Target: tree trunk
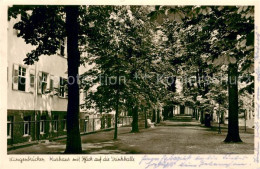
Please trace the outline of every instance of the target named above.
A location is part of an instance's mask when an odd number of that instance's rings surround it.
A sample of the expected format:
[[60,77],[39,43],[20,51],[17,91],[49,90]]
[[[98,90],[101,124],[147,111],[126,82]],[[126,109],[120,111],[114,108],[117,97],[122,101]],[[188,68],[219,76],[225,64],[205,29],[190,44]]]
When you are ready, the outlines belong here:
[[147,119],[147,113],[146,108],[144,108],[145,120],[145,128],[148,128]]
[[237,68],[238,70],[237,64],[229,64],[228,71],[228,89],[229,99],[228,118],[228,133],[226,139],[223,141],[228,142],[242,142],[239,135],[238,116],[238,77]]
[[224,124],[225,122],[224,111],[221,111],[221,124]]
[[160,109],[157,109],[157,114],[156,112],[157,115],[157,117],[156,120],[157,118],[156,123],[160,123]]
[[[67,42],[67,49],[68,55],[67,59],[68,65],[68,95],[67,118],[67,138],[65,154],[77,154],[82,152],[80,132],[79,129],[79,87],[77,82],[78,74],[78,70],[80,58],[78,47],[78,28],[79,26],[77,21],[78,15],[78,7],[76,6],[67,6],[66,9],[66,20]],[[70,81],[73,80],[74,82]]]
[[210,118],[210,114],[205,114],[205,121],[204,119],[205,123],[204,121],[206,127],[211,127],[210,120],[211,122]]
[[[116,109],[115,120],[115,125],[114,136],[114,140],[116,140],[117,139],[117,135],[118,131],[117,133],[118,127],[118,101],[117,101],[116,105]],[[118,98],[116,99],[118,100]]]
[[130,132],[139,132],[138,123],[138,106],[135,106],[133,109],[133,116],[132,127],[132,131]]
[[114,136],[114,140],[118,139],[117,138],[117,135],[118,131],[117,133],[118,127],[118,116],[119,112],[118,114],[119,100],[119,73],[117,75],[117,80],[116,78],[117,82],[116,86],[117,84],[116,99],[116,108],[115,121],[115,125]]
[[168,106],[164,106],[163,112],[164,120],[168,119],[169,115],[170,115]]
[[201,124],[204,124],[204,111],[202,109],[200,112],[200,120]]
[[154,122],[155,124],[156,120],[156,116],[155,109],[153,109],[152,112],[152,122]]
[[181,105],[180,108],[180,114],[185,114],[185,105]]
[[174,113],[174,106],[170,106],[170,113],[169,117],[172,118]]

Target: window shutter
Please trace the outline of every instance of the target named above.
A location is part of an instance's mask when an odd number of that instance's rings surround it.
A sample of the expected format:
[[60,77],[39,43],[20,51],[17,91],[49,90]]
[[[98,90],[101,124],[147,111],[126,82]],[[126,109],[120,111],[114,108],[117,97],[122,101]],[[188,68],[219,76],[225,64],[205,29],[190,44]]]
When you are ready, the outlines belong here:
[[30,73],[29,68],[26,68],[26,74],[25,78],[26,78],[25,88],[25,92],[30,92]]
[[35,89],[35,70],[34,69],[30,69],[29,77],[28,82],[29,80],[29,92],[30,92],[34,93]]
[[50,89],[50,74],[47,74],[47,80],[46,78],[47,85],[46,88],[48,92]]
[[19,65],[15,64],[13,66],[13,73],[12,82],[13,90],[18,90],[18,73]]
[[68,84],[67,79],[63,79],[65,80],[64,89],[64,97],[67,98],[68,98]]
[[38,74],[38,94],[42,94],[42,72],[39,71]]
[[52,75],[50,75],[49,82],[48,81],[49,85],[50,95],[53,95],[54,93],[54,76]]

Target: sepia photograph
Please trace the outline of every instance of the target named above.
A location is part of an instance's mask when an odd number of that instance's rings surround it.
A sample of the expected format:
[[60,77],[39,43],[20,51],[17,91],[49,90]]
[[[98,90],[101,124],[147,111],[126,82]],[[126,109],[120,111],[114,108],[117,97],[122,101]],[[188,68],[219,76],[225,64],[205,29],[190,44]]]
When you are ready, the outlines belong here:
[[14,154],[254,154],[254,95],[254,6],[173,6],[97,5],[65,6],[59,5],[13,5],[8,7],[7,108],[7,154]]

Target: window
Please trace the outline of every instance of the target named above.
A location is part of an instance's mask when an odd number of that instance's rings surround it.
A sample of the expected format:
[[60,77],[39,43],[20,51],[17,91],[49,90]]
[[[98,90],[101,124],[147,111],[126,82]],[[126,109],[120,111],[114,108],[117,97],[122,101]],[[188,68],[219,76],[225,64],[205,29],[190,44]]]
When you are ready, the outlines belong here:
[[58,131],[58,115],[54,115],[53,122],[53,131],[56,132]]
[[59,93],[61,97],[64,97],[64,92],[65,88],[64,83],[64,79],[60,77],[60,92]]
[[26,116],[25,118],[24,116],[24,136],[26,136],[30,135],[30,123],[31,117],[30,116]]
[[41,116],[40,123],[40,134],[44,134],[45,132],[45,126],[46,120],[46,116]]
[[59,92],[59,96],[64,98],[67,97],[66,90],[66,83],[67,85],[66,79],[65,79],[61,77],[60,78],[60,85]]
[[88,115],[84,121],[84,131],[86,134],[87,131],[89,118]]
[[25,91],[26,77],[26,68],[24,68],[20,66],[19,67],[18,82],[18,90],[23,91]]
[[7,119],[7,138],[12,138],[13,123],[13,117],[12,116],[8,116]]
[[38,87],[37,91],[38,89],[38,94],[44,94],[49,93],[49,91],[48,80],[50,75],[47,73],[39,71],[38,74]]
[[57,52],[58,55],[65,57],[65,50],[66,38],[61,40],[60,39],[59,48]]
[[42,95],[43,94],[46,92],[47,86],[47,73],[42,72],[41,86]]
[[29,78],[30,78],[29,74],[31,74],[26,70],[28,69],[24,67],[17,64],[15,64],[13,65],[12,86],[13,90],[16,90],[28,92],[29,90],[30,85]]

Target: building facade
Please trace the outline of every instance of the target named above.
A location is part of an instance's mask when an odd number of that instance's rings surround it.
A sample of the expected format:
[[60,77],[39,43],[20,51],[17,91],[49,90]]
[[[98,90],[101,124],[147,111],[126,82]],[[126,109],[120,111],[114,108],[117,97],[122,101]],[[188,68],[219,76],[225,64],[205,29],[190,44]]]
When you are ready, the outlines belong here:
[[28,44],[21,38],[17,38],[17,30],[13,29],[13,24],[18,21],[12,18],[8,25],[8,48],[7,87],[7,126],[8,144],[14,144],[33,140],[49,138],[55,135],[64,135],[66,132],[66,120],[67,98],[66,87],[67,67],[66,50],[65,45],[61,45],[59,50],[56,55],[48,56],[43,55],[38,59],[40,60],[33,65],[25,65],[23,60],[30,51],[34,49],[34,47]]
[[[26,44],[23,38],[17,38],[17,30],[13,29],[14,24],[18,21],[19,17],[16,19],[11,19],[8,23],[8,47],[7,88],[7,138],[8,145],[40,140],[56,138],[61,136],[65,136],[67,127],[66,123],[67,103],[67,86],[66,88],[67,71],[66,40],[62,42],[59,49],[56,54],[51,56],[43,55],[39,57],[39,60],[32,65],[26,65],[23,60],[26,58],[26,54],[32,51],[35,48],[29,44]],[[113,114],[100,115],[95,112],[81,109],[79,122],[80,132],[85,133],[107,128],[113,127],[114,123],[114,118]],[[80,91],[80,102],[84,102],[84,92]],[[84,72],[88,69],[83,66],[79,68],[79,74]],[[126,118],[120,121],[130,124],[130,118]]]

